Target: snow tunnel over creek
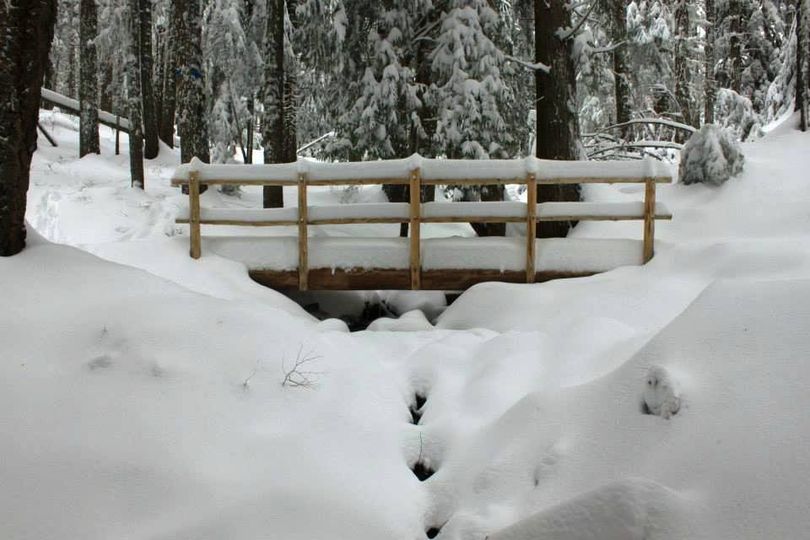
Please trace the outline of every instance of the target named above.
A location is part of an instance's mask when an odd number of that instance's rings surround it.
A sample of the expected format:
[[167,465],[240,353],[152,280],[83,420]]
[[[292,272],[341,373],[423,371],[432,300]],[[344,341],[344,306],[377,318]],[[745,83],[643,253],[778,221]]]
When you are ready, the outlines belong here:
[[438,317],[460,294],[454,292],[430,291],[289,291],[284,293],[312,315],[322,321],[337,319],[344,322],[351,332],[366,330],[380,330],[417,331],[430,330]]

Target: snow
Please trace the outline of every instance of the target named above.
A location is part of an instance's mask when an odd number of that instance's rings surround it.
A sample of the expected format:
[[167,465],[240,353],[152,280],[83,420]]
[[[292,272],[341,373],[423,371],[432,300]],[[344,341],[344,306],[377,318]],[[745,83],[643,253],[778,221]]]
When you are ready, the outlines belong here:
[[302,173],[311,181],[335,181],[396,179],[407,180],[412,172],[419,168],[422,180],[432,181],[497,180],[512,180],[516,183],[524,183],[528,174],[535,173],[539,182],[566,179],[588,178],[627,182],[637,182],[649,177],[666,180],[671,177],[671,171],[667,165],[651,158],[637,161],[597,161],[591,162],[542,160],[531,157],[511,160],[443,159],[428,159],[415,154],[408,158],[382,161],[344,162],[321,163],[309,160],[300,160],[295,163],[264,165],[220,164],[206,164],[196,160],[178,167],[171,178],[176,184],[188,181],[190,172],[197,171],[201,181],[234,180],[294,183]]
[[[663,185],[657,195],[674,213],[673,221],[657,223],[657,256],[646,266],[626,266],[597,276],[531,285],[484,283],[465,292],[433,323],[411,311],[420,301],[395,298],[405,316],[375,322],[372,331],[349,333],[341,320],[316,321],[288,298],[250,282],[244,265],[213,254],[220,237],[208,236],[202,260],[189,259],[187,231],[172,222],[186,201],[169,183],[178,155],[164,148],[159,159],[147,162],[146,192],[128,188],[126,156],[112,157],[112,132],[102,129],[102,155],[76,160],[76,124],[59,113],[42,113],[60,143],[59,149],[42,144],[35,155],[29,201],[30,244],[20,255],[0,260],[0,281],[7,285],[0,317],[0,497],[0,532],[8,539],[215,538],[353,539],[420,538],[433,526],[445,540],[588,539],[803,538],[810,524],[808,385],[810,378],[810,235],[807,135],[775,128],[762,140],[745,145],[746,171],[719,187]],[[614,238],[638,246],[640,223],[583,222],[571,235],[588,257],[587,240]],[[638,201],[643,185],[586,186],[587,200],[598,204]],[[348,230],[372,236],[389,233],[385,249],[400,252],[397,225],[319,227],[314,242]],[[237,198],[210,191],[203,195],[204,207],[256,208],[261,189],[245,188]],[[346,192],[319,188],[312,193],[313,203],[336,205]],[[361,189],[348,196],[355,202],[380,202],[378,190]],[[408,468],[419,462],[436,470],[421,483]],[[303,386],[281,384],[297,363]],[[417,394],[425,398],[418,425],[410,423]],[[645,413],[644,402],[669,410],[670,416]],[[434,229],[447,235],[465,231],[456,224]],[[647,390],[652,376],[662,391]]]
[[518,202],[497,202],[469,202],[447,203],[435,202],[423,203],[421,212],[423,217],[428,218],[467,217],[493,217],[491,216],[517,218],[526,217],[526,204]]
[[[621,218],[644,219],[644,201],[639,201],[629,202],[606,203],[602,202],[555,202],[541,203],[537,205],[537,216],[541,218],[552,218],[572,216],[586,216],[591,219],[612,219]],[[655,215],[660,218],[671,217],[671,212],[664,203],[657,202],[655,206]]]
[[[68,97],[48,89],[42,88],[41,93],[42,97],[61,107],[71,111],[79,112],[80,108],[79,101]],[[119,124],[123,130],[130,130],[129,120],[99,109],[98,114],[99,120],[112,125]]]
[[[452,237],[422,240],[422,268],[426,270],[449,269],[494,269],[502,271],[516,271],[526,269],[525,240],[517,237],[509,238],[497,237],[475,238]],[[623,239],[548,239],[536,241],[536,270],[541,271],[595,272],[610,270],[621,266],[642,264],[642,247],[640,241]],[[364,268],[389,269],[409,269],[409,240],[405,238],[362,238],[312,237],[308,239],[309,268],[355,269]],[[212,237],[203,240],[203,256],[212,253],[224,258],[240,262],[252,270],[294,271],[298,266],[298,237]]]

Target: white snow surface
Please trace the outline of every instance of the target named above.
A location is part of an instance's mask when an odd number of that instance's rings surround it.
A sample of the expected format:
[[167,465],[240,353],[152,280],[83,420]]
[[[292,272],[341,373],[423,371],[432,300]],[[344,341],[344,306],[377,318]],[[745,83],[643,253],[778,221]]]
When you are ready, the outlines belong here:
[[543,160],[532,157],[510,160],[430,159],[414,154],[410,158],[379,161],[322,163],[303,158],[294,163],[263,165],[206,164],[196,159],[175,169],[171,179],[179,182],[187,181],[192,171],[198,172],[200,181],[240,180],[276,182],[296,182],[302,174],[309,180],[317,181],[330,180],[338,181],[396,179],[407,180],[412,171],[419,169],[422,179],[429,181],[491,180],[496,179],[524,182],[528,174],[533,173],[540,182],[558,179],[588,178],[622,180],[626,182],[637,182],[646,178],[672,177],[672,172],[668,166],[652,158],[636,161],[565,161]]
[[[5,539],[415,539],[436,526],[442,539],[709,539],[804,538],[810,525],[810,419],[810,336],[810,184],[806,183],[810,137],[783,126],[745,146],[746,171],[720,187],[663,185],[658,196],[676,216],[657,225],[660,242],[655,259],[644,267],[625,267],[593,277],[533,285],[483,284],[468,290],[431,325],[416,313],[375,323],[372,331],[349,334],[340,321],[317,322],[288,298],[250,282],[243,265],[209,253],[197,262],[189,259],[186,229],[172,222],[186,200],[168,184],[178,156],[166,147],[147,167],[146,192],[128,188],[127,156],[112,157],[111,131],[102,127],[102,155],[77,160],[76,122],[55,112],[41,115],[61,143],[55,150],[42,141],[34,160],[29,201],[29,246],[20,255],[0,260],[0,279],[5,285],[0,320],[0,536]],[[679,398],[678,412],[669,418],[641,412],[649,373],[664,374]],[[615,238],[633,242],[641,237],[639,222],[578,224],[573,239]],[[261,190],[246,188],[235,198],[211,190],[202,197],[206,207],[256,208]],[[590,202],[637,201],[641,186],[589,186],[584,193]],[[321,227],[317,237],[396,235],[397,225]],[[357,202],[380,202],[378,188],[353,191],[317,190],[312,198],[331,205],[348,196]],[[408,468],[419,461],[437,472],[421,483]],[[427,398],[417,426],[409,422],[416,393]],[[430,229],[438,236],[465,232],[461,225]]]

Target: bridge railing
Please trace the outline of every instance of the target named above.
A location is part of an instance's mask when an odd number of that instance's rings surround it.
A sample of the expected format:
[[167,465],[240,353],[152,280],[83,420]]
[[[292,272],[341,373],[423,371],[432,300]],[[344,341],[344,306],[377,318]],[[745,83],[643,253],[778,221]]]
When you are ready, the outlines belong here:
[[[655,220],[672,218],[664,205],[656,202],[656,183],[671,183],[670,171],[662,164],[650,159],[639,161],[557,161],[528,158],[524,160],[436,160],[413,156],[409,159],[350,163],[321,163],[302,161],[289,164],[257,165],[235,165],[205,164],[196,159],[178,168],[172,178],[172,186],[189,186],[189,215],[176,221],[190,226],[190,256],[195,259],[201,256],[201,225],[221,225],[257,227],[298,226],[298,288],[308,290],[308,226],[352,224],[408,223],[410,289],[421,289],[421,225],[427,223],[473,222],[482,223],[525,223],[525,282],[535,282],[536,231],[538,222],[550,221],[623,220],[643,220],[643,263],[648,262],[654,255]],[[517,202],[473,202],[441,203],[420,201],[421,187],[429,185],[476,185],[517,184],[526,186],[527,201],[536,201],[538,186],[564,184],[588,184],[593,183],[644,183],[644,201],[626,203],[550,202],[536,204]],[[200,203],[200,189],[204,185],[297,186],[298,207],[267,209],[202,209]],[[313,206],[308,205],[308,188],[316,186],[378,185],[385,184],[409,185],[409,203],[372,203]]]

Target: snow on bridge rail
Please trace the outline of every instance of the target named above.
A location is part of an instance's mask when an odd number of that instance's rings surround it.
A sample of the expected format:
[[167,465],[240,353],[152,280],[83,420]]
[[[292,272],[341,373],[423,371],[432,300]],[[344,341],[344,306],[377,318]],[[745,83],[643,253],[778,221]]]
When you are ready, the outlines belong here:
[[[49,103],[65,111],[78,115],[81,113],[79,101],[42,87],[41,94],[41,100]],[[98,120],[100,124],[129,133],[130,128],[130,123],[128,119],[100,109],[98,109]]]
[[[172,186],[189,186],[190,205],[188,216],[178,218],[177,222],[190,225],[191,257],[200,258],[202,249],[201,225],[272,226],[298,227],[295,237],[218,238],[210,243],[221,255],[245,262],[253,279],[274,288],[323,289],[462,289],[479,282],[494,280],[529,283],[563,277],[590,275],[620,266],[643,264],[653,257],[655,219],[672,219],[667,207],[655,201],[656,184],[672,182],[668,167],[654,160],[598,162],[535,160],[436,160],[414,155],[407,159],[350,163],[319,163],[306,161],[274,165],[207,165],[195,159],[174,171]],[[533,204],[510,202],[421,203],[421,185],[466,185],[526,184],[528,201],[536,200],[537,186],[574,183],[645,183],[645,200],[627,203],[551,202]],[[298,207],[270,209],[201,209],[200,185],[298,186]],[[539,221],[643,220],[644,240],[535,239]],[[316,206],[307,205],[307,189],[312,186],[399,184],[409,185],[409,203],[375,203]],[[526,238],[446,238],[421,241],[420,224],[449,222],[526,223]],[[312,225],[367,224],[376,223],[408,223],[410,238],[309,238],[308,227]]]

